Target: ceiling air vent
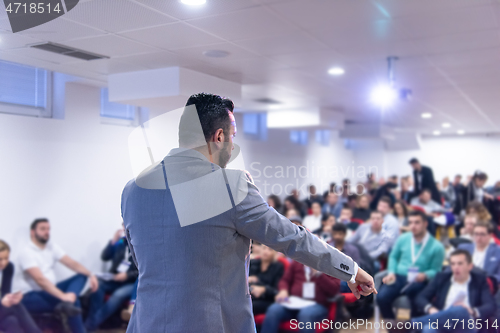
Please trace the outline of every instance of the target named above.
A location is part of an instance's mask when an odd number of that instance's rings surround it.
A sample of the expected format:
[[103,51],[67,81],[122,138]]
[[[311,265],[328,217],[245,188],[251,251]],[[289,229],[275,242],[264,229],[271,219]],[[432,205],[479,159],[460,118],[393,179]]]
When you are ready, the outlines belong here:
[[92,53],[67,46],[49,42],[49,43],[40,44],[32,45],[30,47],[39,49],[54,53],[60,54],[80,59],[87,60],[93,60],[98,59],[109,58],[109,57]]

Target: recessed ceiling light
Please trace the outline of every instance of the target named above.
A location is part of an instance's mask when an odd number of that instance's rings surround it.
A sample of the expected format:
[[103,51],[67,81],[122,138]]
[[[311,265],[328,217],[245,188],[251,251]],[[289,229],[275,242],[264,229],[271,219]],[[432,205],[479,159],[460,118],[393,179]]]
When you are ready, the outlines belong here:
[[463,130],[459,130],[458,129],[457,134],[461,135],[465,134],[465,131]]
[[201,5],[206,3],[206,0],[180,0],[180,2],[187,5],[194,6]]
[[208,57],[217,58],[222,58],[226,57],[230,54],[228,51],[220,50],[206,50],[208,51],[204,51],[203,54],[204,55]]
[[333,67],[328,70],[328,74],[337,76],[342,75],[346,72],[345,71],[343,68],[339,67]]
[[437,136],[441,134],[441,132],[437,130],[435,130],[434,132],[433,130],[433,135],[436,135]]
[[430,113],[422,113],[421,116],[422,118],[427,119],[432,118],[432,114]]
[[443,123],[442,126],[444,128],[450,128],[451,126],[451,124],[449,123]]

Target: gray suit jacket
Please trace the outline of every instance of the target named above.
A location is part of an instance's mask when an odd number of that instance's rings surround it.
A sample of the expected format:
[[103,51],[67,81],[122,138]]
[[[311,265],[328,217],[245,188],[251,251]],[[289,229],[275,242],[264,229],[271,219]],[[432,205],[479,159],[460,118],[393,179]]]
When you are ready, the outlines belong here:
[[[350,280],[358,265],[349,257],[323,242],[302,227],[297,226],[268,206],[246,171],[223,169],[211,163],[200,152],[178,148],[171,151],[162,162],[154,165],[126,185],[122,195],[122,214],[132,254],[139,270],[139,278],[137,298],[127,332],[134,333],[151,333],[160,332],[177,333],[221,332],[230,333],[246,333],[255,332],[255,328],[248,283],[249,256],[251,239],[261,242],[295,260],[339,279]],[[214,180],[222,180],[222,187]]]

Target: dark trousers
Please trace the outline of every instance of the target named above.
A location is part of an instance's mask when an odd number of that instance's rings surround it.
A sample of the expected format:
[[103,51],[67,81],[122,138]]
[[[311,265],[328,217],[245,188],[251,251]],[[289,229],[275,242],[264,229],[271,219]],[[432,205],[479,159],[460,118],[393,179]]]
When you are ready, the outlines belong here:
[[397,298],[401,295],[406,295],[410,300],[412,304],[412,314],[416,313],[415,312],[414,300],[418,293],[426,286],[426,282],[414,282],[408,285],[407,284],[407,277],[402,275],[396,275],[396,280],[393,284],[389,285],[383,284],[380,289],[376,297],[378,306],[384,319],[394,319],[394,314],[392,308],[392,304],[396,298]]
[[18,304],[7,308],[0,305],[0,331],[4,331],[10,333],[41,333],[41,331],[36,324],[26,309],[22,304]]
[[[31,291],[24,295],[22,302],[28,311],[32,313],[36,313],[53,312],[56,305],[60,303],[61,300],[44,291]],[[74,305],[78,307],[81,307],[78,297],[87,282],[87,277],[80,274],[74,276],[57,284],[56,287],[66,293],[71,292],[77,295],[77,299]],[[68,317],[68,323],[73,333],[86,333],[81,314],[76,316]]]
[[[99,280],[99,289],[90,296],[90,307],[87,319],[85,323],[86,328],[90,331],[94,331],[108,318],[112,315],[122,306],[125,301],[130,300],[135,288],[135,283],[127,283],[112,281],[105,281]],[[105,303],[104,298],[106,294],[110,294],[109,299]]]

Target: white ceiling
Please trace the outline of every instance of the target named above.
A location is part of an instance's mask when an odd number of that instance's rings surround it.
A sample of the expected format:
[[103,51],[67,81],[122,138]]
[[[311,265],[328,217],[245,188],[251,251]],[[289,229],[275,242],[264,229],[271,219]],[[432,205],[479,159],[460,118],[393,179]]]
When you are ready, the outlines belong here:
[[[107,74],[173,66],[181,66],[244,84],[248,93],[244,106],[253,108],[252,98],[270,97],[292,106],[334,108],[343,111],[348,120],[360,122],[375,121],[381,117],[383,122],[403,130],[417,130],[425,135],[439,128],[442,133],[455,133],[459,128],[471,133],[500,131],[500,0],[208,0],[202,7],[189,7],[176,0],[82,0],[73,10],[58,19],[13,35],[4,8],[0,5],[0,58],[85,77],[101,84],[107,83]],[[386,56],[399,56],[394,69],[398,86],[413,89],[413,101],[401,102],[383,114],[369,103],[370,88],[387,77]],[[26,47],[43,41],[55,42],[111,57],[103,60],[85,61]],[[208,50],[224,50],[230,53],[226,58],[208,58],[202,54]],[[342,66],[346,72],[342,77],[332,77],[326,73],[331,66]],[[433,119],[420,119],[421,112],[432,112]],[[451,129],[440,128],[443,122],[451,122]]]

